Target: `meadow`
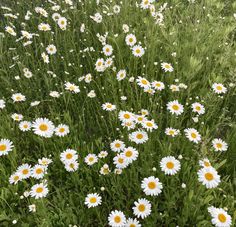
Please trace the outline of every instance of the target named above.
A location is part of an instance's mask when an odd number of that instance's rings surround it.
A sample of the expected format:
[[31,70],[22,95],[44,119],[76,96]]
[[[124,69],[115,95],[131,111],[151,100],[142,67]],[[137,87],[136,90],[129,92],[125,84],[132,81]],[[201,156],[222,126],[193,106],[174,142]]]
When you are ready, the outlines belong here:
[[236,47],[236,2],[232,0],[173,0],[168,2],[149,0],[33,0],[1,0],[0,5],[0,182],[0,226],[81,227],[158,227],[207,227],[212,226],[221,227],[236,226],[236,171]]

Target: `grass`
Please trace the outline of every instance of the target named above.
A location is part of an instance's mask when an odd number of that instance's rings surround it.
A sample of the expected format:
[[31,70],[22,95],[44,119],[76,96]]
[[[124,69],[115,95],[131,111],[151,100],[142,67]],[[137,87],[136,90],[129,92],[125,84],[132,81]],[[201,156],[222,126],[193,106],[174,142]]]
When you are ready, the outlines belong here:
[[[16,226],[62,226],[75,225],[84,227],[107,226],[109,213],[113,210],[122,210],[128,218],[133,216],[132,209],[134,202],[141,198],[147,198],[152,204],[152,214],[139,222],[144,226],[200,226],[211,226],[211,217],[207,210],[208,206],[227,207],[232,219],[232,227],[236,223],[235,200],[236,121],[235,114],[236,104],[235,77],[235,35],[236,21],[232,14],[236,11],[236,4],[232,1],[213,0],[209,1],[199,0],[192,4],[187,1],[173,0],[163,12],[164,21],[162,26],[156,24],[149,11],[137,8],[134,1],[111,1],[101,0],[98,6],[95,1],[74,1],[73,10],[63,1],[55,1],[62,8],[57,12],[66,17],[69,23],[66,30],[62,31],[52,19],[51,2],[38,0],[31,2],[19,0],[15,3],[6,1],[0,4],[12,8],[11,13],[18,14],[18,20],[3,15],[7,10],[1,8],[0,65],[0,97],[6,101],[6,108],[0,110],[0,139],[7,138],[13,142],[15,148],[6,156],[1,156],[0,220],[1,226],[11,226],[13,220],[17,220]],[[37,164],[38,158],[49,157],[53,160],[44,178],[48,181],[49,194],[45,198],[36,200],[30,197],[20,198],[27,189],[40,181],[32,178],[20,182],[15,185],[9,185],[9,177],[22,163]],[[145,144],[137,145],[128,139],[129,131],[121,126],[118,116],[119,110],[126,110],[137,114],[142,109],[147,109],[150,113],[148,117],[158,123],[158,129],[148,133],[150,139]],[[70,132],[67,136],[46,138],[35,135],[32,131],[22,132],[19,128],[19,123],[10,117],[14,112],[24,115],[24,120],[33,121],[37,118],[46,117],[56,125],[62,123],[69,126]],[[110,148],[110,143],[117,138],[123,140],[127,146],[134,146],[139,152],[139,158],[119,175],[113,173],[115,166],[112,161],[115,154]],[[221,182],[217,188],[208,189],[197,180],[197,172],[200,168],[198,161],[206,157],[208,158],[221,176]],[[100,73],[95,70],[95,61],[104,56],[101,52],[102,46],[96,35],[108,32],[107,41],[113,48],[115,71],[108,69],[104,72]],[[164,90],[153,95],[145,93],[135,82],[129,83],[128,78],[142,76],[150,81],[157,80],[164,82],[166,86]],[[130,29],[129,33],[133,33],[146,49],[144,55],[140,58],[135,57],[125,43],[125,34],[122,30],[122,24],[128,24]],[[79,158],[79,169],[72,173],[66,171],[60,159],[60,153],[69,147],[78,151]],[[157,196],[146,196],[140,187],[143,177],[157,176],[163,184],[163,192]],[[159,164],[162,158],[169,155],[177,157],[182,155],[180,172],[173,176],[167,176],[161,170]],[[83,161],[88,153],[98,153],[102,150],[108,150],[108,156],[90,167]],[[88,209],[84,203],[87,193],[98,192],[102,197],[102,205]],[[166,110],[166,103],[177,99],[186,109],[178,118]],[[196,128],[202,136],[202,143],[195,144],[189,141],[184,135],[184,128]],[[211,141],[215,138],[221,138],[230,145],[226,152],[216,152],[212,150]],[[197,124],[191,118],[197,116],[191,110],[190,103],[201,102],[205,107],[206,113],[200,116]],[[39,34],[33,37],[31,45],[24,47],[22,41],[16,42],[23,27],[27,32]],[[57,47],[57,54],[50,56],[50,64],[44,64],[41,54],[50,43]],[[81,91],[77,94],[73,94],[63,88],[65,80],[79,85]],[[222,83],[228,88],[226,94],[218,96],[211,88],[213,83]],[[188,86],[186,90],[173,92],[167,87],[175,83],[176,79]],[[181,135],[174,138],[167,136],[164,132],[168,126],[181,130]],[[21,103],[12,102],[11,95],[20,92],[26,96],[26,101]],[[50,23],[53,33],[38,31],[38,23]],[[117,111],[106,112],[101,107],[106,101],[116,105]],[[165,73],[161,68],[161,62],[171,63],[175,70],[171,73]],[[122,6],[119,14],[110,16],[105,15],[104,10],[110,12],[115,4]],[[50,14],[47,18],[35,13],[35,6],[42,6]],[[78,78],[90,72],[93,77],[92,83],[78,82]],[[116,80],[116,73],[121,69],[127,70],[127,79],[120,81]],[[103,16],[102,23],[98,24],[89,17],[99,11]],[[105,176],[98,173],[100,169],[107,162],[112,172]],[[4,27],[15,25],[16,37],[6,33]],[[26,66],[34,75],[29,80],[23,76],[23,70]],[[53,98],[48,95],[52,91],[62,92],[60,98]],[[28,207],[31,203],[37,206],[37,212],[30,213]],[[87,95],[90,90],[95,90],[96,97],[90,99]],[[28,9],[33,14],[29,20],[24,19]],[[93,47],[95,52],[82,52],[87,47]],[[39,105],[33,107],[29,104],[35,100],[40,101]],[[85,32],[81,34],[80,29],[81,23],[85,23]],[[159,1],[155,5],[158,10],[165,1]],[[126,96],[128,101],[120,101],[121,96]],[[56,77],[51,76],[48,71],[55,73]],[[186,188],[181,187],[182,183],[186,183]],[[15,76],[21,76],[17,81]],[[100,187],[106,187],[103,192]],[[175,51],[176,57],[171,56]],[[154,166],[158,171],[153,171]]]

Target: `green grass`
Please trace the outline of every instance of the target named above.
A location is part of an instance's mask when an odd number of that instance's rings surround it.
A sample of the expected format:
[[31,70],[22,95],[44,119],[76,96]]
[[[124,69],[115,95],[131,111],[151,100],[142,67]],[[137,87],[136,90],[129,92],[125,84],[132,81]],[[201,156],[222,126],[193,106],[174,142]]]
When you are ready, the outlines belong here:
[[[6,101],[6,108],[0,111],[0,139],[7,138],[13,142],[15,148],[6,156],[1,156],[0,167],[1,178],[0,183],[0,226],[12,226],[12,221],[17,220],[16,226],[66,226],[70,224],[85,227],[108,226],[108,214],[113,210],[122,210],[127,217],[133,217],[132,209],[134,202],[141,198],[147,198],[152,204],[152,214],[140,222],[144,227],[165,226],[193,226],[206,227],[211,226],[211,217],[207,210],[210,205],[227,209],[232,218],[232,226],[236,226],[235,197],[236,129],[235,112],[236,106],[235,71],[236,59],[235,38],[236,21],[232,14],[236,12],[236,4],[232,1],[213,0],[209,1],[200,0],[191,4],[186,0],[172,0],[163,12],[164,18],[163,26],[156,25],[149,12],[136,7],[133,0],[124,0],[119,15],[108,16],[101,12],[105,10],[112,11],[113,6],[120,2],[103,0],[97,7],[95,0],[75,2],[73,10],[62,1],[54,0],[62,7],[58,12],[69,21],[66,31],[62,31],[52,19],[51,3],[44,1],[30,1],[18,0],[16,5],[10,1],[1,4],[12,8],[12,14],[18,14],[18,20],[2,16],[7,10],[0,9],[1,18],[0,29],[4,36],[0,36],[0,97]],[[14,185],[9,184],[9,177],[22,163],[37,164],[38,158],[51,157],[53,161],[44,179],[48,180],[49,193],[46,198],[36,200],[30,197],[20,199],[24,192],[40,181],[31,178]],[[121,126],[118,116],[120,109],[137,113],[142,109],[146,109],[150,112],[149,119],[154,119],[159,128],[148,134],[150,139],[145,144],[137,145],[128,140],[129,131]],[[70,127],[69,135],[62,137],[42,138],[31,132],[22,132],[11,117],[13,113],[23,114],[25,120],[32,121],[40,117],[46,117],[56,125],[63,123]],[[115,154],[108,145],[115,139],[122,139],[127,146],[136,147],[139,152],[139,158],[119,175],[112,173],[115,167],[112,160]],[[97,33],[104,34],[108,32],[107,42],[114,48],[114,65],[118,70],[127,69],[127,79],[118,82],[115,73],[111,68],[100,74],[95,69],[95,60],[105,56],[101,53],[102,47],[96,36]],[[197,180],[197,172],[200,168],[198,161],[206,156],[221,176],[221,182],[217,188],[207,189]],[[145,54],[140,58],[134,57],[124,41],[126,35],[122,30],[122,24],[127,24],[145,49]],[[165,83],[165,89],[152,95],[146,93],[135,83],[129,83],[128,78],[142,76],[150,81],[159,80]],[[163,184],[163,191],[158,197],[146,196],[140,187],[143,177],[157,176]],[[79,169],[73,173],[68,173],[60,159],[60,153],[68,148],[77,149],[79,156]],[[175,176],[167,176],[161,170],[159,164],[161,159],[169,155],[177,157],[182,154],[181,169]],[[166,111],[166,104],[176,99],[186,107],[184,113],[177,118]],[[85,156],[90,153],[98,154],[102,149],[109,152],[107,159],[99,159],[98,163],[90,167],[84,162]],[[84,204],[86,194],[98,192],[102,197],[102,205],[88,209]],[[188,141],[184,134],[184,128],[196,128],[202,136],[202,142],[196,145]],[[191,118],[195,116],[191,110],[190,104],[196,101],[203,103],[207,112],[200,116],[197,124]],[[27,32],[40,34],[32,39],[33,43],[26,47],[16,40],[24,28]],[[210,144],[213,138],[221,138],[229,144],[227,152],[214,152]],[[50,57],[50,64],[45,64],[40,55],[50,43],[57,47],[57,53]],[[221,97],[212,91],[211,86],[216,82],[224,84],[229,91]],[[81,90],[80,94],[72,94],[64,89],[65,80],[79,85]],[[185,90],[173,93],[168,86],[175,83],[176,78],[189,87]],[[167,127],[181,129],[181,135],[174,138],[168,137],[164,132]],[[10,95],[20,92],[26,96],[26,102],[14,103]],[[171,73],[164,73],[160,65],[161,61],[171,63],[175,70]],[[37,6],[42,6],[49,14],[48,19],[36,14],[33,8]],[[49,23],[54,33],[38,31],[38,23]],[[78,78],[90,72],[94,80],[89,84],[78,82]],[[117,105],[117,111],[107,112],[100,107],[107,102]],[[99,12],[104,16],[101,24],[94,23],[89,16]],[[98,174],[104,163],[108,164],[112,172],[105,176]],[[11,26],[11,22],[15,27],[17,37],[12,36],[4,31],[5,26]],[[23,70],[26,66],[34,75],[29,80],[23,76]],[[49,96],[50,91],[57,91],[63,94],[57,99]],[[36,204],[37,209],[36,213],[30,213],[27,207],[31,204]],[[33,14],[28,22],[23,19],[28,9]],[[87,93],[91,90],[95,90],[97,98],[88,98]],[[94,47],[95,52],[80,52],[87,47]],[[30,107],[30,102],[41,101],[38,106]],[[165,1],[159,1],[155,5],[158,10]],[[85,24],[85,33],[80,32],[81,23]],[[48,74],[49,70],[57,74],[55,78]],[[120,96],[127,96],[127,101],[121,101]],[[182,182],[186,184],[185,190],[181,186]],[[176,58],[170,55],[176,51]],[[105,191],[101,191],[100,187],[105,187]],[[19,75],[20,81],[14,78]],[[16,55],[19,60],[13,60]],[[26,24],[23,29],[22,22]],[[154,166],[158,171],[153,171]]]

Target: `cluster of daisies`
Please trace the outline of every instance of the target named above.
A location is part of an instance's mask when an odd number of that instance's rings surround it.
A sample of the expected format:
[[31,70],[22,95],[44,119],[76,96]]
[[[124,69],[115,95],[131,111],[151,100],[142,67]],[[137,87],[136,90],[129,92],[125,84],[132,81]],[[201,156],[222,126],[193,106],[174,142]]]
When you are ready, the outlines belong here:
[[27,179],[32,178],[36,180],[41,180],[41,182],[36,184],[31,187],[30,191],[27,191],[24,193],[25,197],[30,196],[36,199],[42,198],[47,196],[48,192],[49,192],[46,179],[43,179],[47,173],[47,170],[49,165],[52,161],[53,160],[47,158],[43,158],[38,160],[38,164],[31,166],[32,165],[26,163],[19,166],[16,171],[10,176],[9,180],[10,184],[17,184],[17,183]]
[[131,48],[132,52],[132,54],[136,57],[142,57],[144,55],[145,51],[143,47],[142,48],[140,41],[137,45],[137,40],[135,35],[131,33],[132,34],[127,34],[125,38],[126,45]]

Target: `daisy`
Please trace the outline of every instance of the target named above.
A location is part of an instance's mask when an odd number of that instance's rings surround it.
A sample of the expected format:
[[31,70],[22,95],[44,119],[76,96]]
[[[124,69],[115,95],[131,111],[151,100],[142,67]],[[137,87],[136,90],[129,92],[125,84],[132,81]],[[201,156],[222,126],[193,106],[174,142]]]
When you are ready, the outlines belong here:
[[195,112],[199,114],[200,115],[204,114],[205,113],[205,109],[203,105],[199,103],[195,102],[197,103],[193,103],[191,106],[194,113]]
[[21,179],[21,177],[19,173],[17,172],[15,173],[14,173],[10,176],[9,181],[10,184],[17,184]]
[[132,218],[128,218],[126,222],[124,227],[141,227],[141,225],[139,221],[135,218],[134,219]]
[[151,204],[147,199],[141,198],[142,199],[137,199],[139,200],[134,202],[134,207],[132,208],[133,210],[134,215],[138,217],[138,218],[142,218],[143,219],[150,215],[151,213]]
[[232,218],[225,210],[221,208],[210,207],[209,206],[208,211],[210,214],[212,218],[211,222],[213,222],[211,223],[217,227],[230,227],[232,223]]
[[69,134],[70,130],[69,132],[69,127],[67,125],[62,124],[58,125],[54,130],[55,134],[56,135],[60,137],[63,137],[68,134]]
[[98,155],[99,158],[103,158],[107,157],[108,153],[107,151],[101,151]]
[[162,158],[160,164],[161,170],[167,175],[174,175],[179,171],[181,167],[180,163],[175,157],[171,156],[167,156],[167,157]]
[[214,83],[212,86],[213,91],[217,94],[223,94],[227,92],[227,88],[222,84],[218,83]]
[[70,172],[74,172],[78,169],[79,165],[79,163],[75,160],[72,160],[68,161],[64,163],[65,165],[65,167],[66,171]]
[[126,71],[125,70],[121,70],[117,73],[117,77],[116,75],[118,81],[119,81],[123,80],[126,76]]
[[138,85],[143,88],[149,88],[150,86],[150,82],[146,79],[144,77],[140,77],[140,75],[137,80],[136,80]]
[[26,179],[30,177],[31,175],[31,166],[28,164],[23,164],[17,168],[17,172],[19,173],[21,179]]
[[161,68],[166,72],[172,72],[174,69],[171,64],[163,62],[162,64],[161,62]]
[[12,152],[13,147],[14,147],[12,142],[10,140],[6,139],[1,139],[0,142],[0,156],[5,155],[7,155],[11,150]]
[[133,34],[128,34],[125,39],[127,45],[132,47],[133,46],[134,46],[137,40],[136,39],[135,35]]
[[155,124],[154,120],[147,120],[142,123],[143,128],[147,129],[148,131],[152,132],[153,129],[157,129],[159,127]]
[[119,140],[114,140],[110,145],[111,150],[115,152],[119,152],[124,150],[125,146],[124,142]]
[[23,119],[23,115],[15,113],[11,115],[11,118],[16,121],[21,121]]
[[99,172],[101,173],[99,174],[106,175],[110,173],[110,170],[108,164],[104,164],[101,168]]
[[122,154],[118,154],[113,158],[113,162],[116,166],[116,168],[121,169],[123,169],[127,167],[129,163],[126,157],[127,156],[123,156],[125,155],[121,153]]
[[51,162],[52,164],[52,160],[47,158],[41,158],[43,159],[38,159],[38,164],[42,165],[47,167]]
[[216,188],[219,184],[221,181],[220,182],[220,177],[217,172],[213,167],[205,167],[207,168],[203,168],[199,170],[197,174],[198,174],[198,178],[199,182],[201,182],[204,186],[205,184],[206,188]]
[[32,166],[31,172],[31,176],[36,179],[40,179],[44,177],[44,175],[46,172],[46,167],[42,165],[37,164],[37,166],[36,164],[33,168]]
[[128,129],[129,130],[134,129],[136,125],[134,121],[130,120],[131,121],[126,121],[121,123],[121,124],[123,127]]
[[116,109],[116,105],[114,105],[110,103],[105,103],[103,104],[102,105],[102,109],[108,111],[112,111]]
[[169,136],[173,137],[177,136],[180,132],[180,130],[172,128],[166,128],[165,130],[165,134]]
[[38,30],[43,31],[50,31],[51,29],[50,25],[45,23],[40,23],[38,26]]
[[212,145],[215,151],[227,151],[228,147],[228,144],[224,141],[221,139],[217,138],[212,140]]
[[197,144],[198,143],[201,141],[201,136],[197,130],[193,128],[188,128],[184,130],[186,137],[191,141]]
[[58,26],[63,30],[66,30],[67,23],[67,19],[64,17],[60,17],[57,21]]
[[97,157],[95,154],[89,154],[85,157],[85,161],[84,159],[85,163],[89,166],[93,166],[92,165],[98,162],[98,158]]
[[80,91],[79,86],[76,85],[72,83],[68,82],[66,82],[65,85],[65,89],[70,91],[74,93],[79,93]]
[[129,133],[129,137],[130,141],[137,143],[135,144],[140,144],[145,143],[148,139],[148,134],[144,131],[139,130],[134,132],[133,131],[130,135]]
[[29,131],[31,128],[31,122],[27,121],[21,121],[19,125],[19,129],[22,131]]
[[113,49],[111,45],[105,44],[107,45],[103,46],[103,51],[104,55],[109,56],[111,56],[113,52]]
[[101,205],[102,201],[102,198],[99,194],[95,193],[90,193],[92,194],[88,194],[85,199],[85,204],[88,208],[95,207],[99,205]]
[[165,87],[164,83],[159,81],[153,81],[151,84],[151,85],[155,90],[159,90],[160,91],[164,89]]
[[32,186],[30,193],[31,197],[34,197],[36,199],[42,198],[47,196],[48,192],[49,192],[47,187],[48,186],[42,183],[38,184],[34,184],[36,185]]
[[134,120],[134,116],[133,113],[126,111],[120,111],[118,116],[119,120],[123,122],[132,121]]
[[46,49],[47,53],[50,55],[52,55],[56,53],[57,51],[56,46],[52,44],[50,45],[48,45]]
[[131,163],[137,159],[139,154],[137,150],[136,149],[132,147],[128,147],[127,149],[126,147],[122,153],[125,157],[126,158],[128,163]]
[[96,70],[99,72],[103,72],[105,70],[104,63],[104,59],[103,58],[99,58],[99,60],[98,58],[95,64]]
[[32,126],[34,133],[40,136],[45,137],[47,138],[52,137],[52,136],[54,132],[54,125],[49,119],[45,118],[37,118],[32,124]]
[[145,52],[142,46],[138,45],[136,45],[132,48],[132,52],[135,57],[139,57],[143,56]]
[[112,67],[113,61],[112,57],[108,58],[107,58],[104,64],[106,68],[110,67],[111,65]]
[[145,115],[135,115],[135,121],[138,123],[143,124],[146,120],[147,122],[147,117],[146,119]]
[[5,29],[6,32],[13,36],[16,36],[17,35],[13,28],[9,26],[6,26]]
[[184,112],[184,108],[183,105],[178,102],[178,100],[176,100],[168,102],[167,107],[167,108],[172,114],[176,114],[177,116],[182,114]]
[[116,227],[122,227],[124,226],[126,222],[126,218],[123,212],[122,211],[114,210],[116,211],[111,211],[111,212],[108,217],[109,226]]
[[12,98],[13,102],[22,102],[26,100],[25,96],[20,93],[16,93],[14,94],[13,94],[11,98]]
[[151,176],[147,178],[144,178],[141,184],[141,187],[146,195],[156,196],[160,194],[161,193],[163,188],[162,183],[158,180],[160,179],[153,177],[155,176]]
[[78,157],[78,155],[76,151],[72,149],[67,149],[61,153],[60,156],[60,160],[64,163],[74,160],[76,160]]
[[4,109],[6,105],[5,106],[5,101],[2,99],[0,99],[0,109]]
[[144,9],[148,9],[151,5],[151,1],[149,0],[142,0],[142,1],[140,5],[141,8]]
[[204,158],[204,159],[199,161],[199,165],[202,167],[207,167],[205,168],[210,167],[211,167],[211,165],[210,161],[206,158]]

